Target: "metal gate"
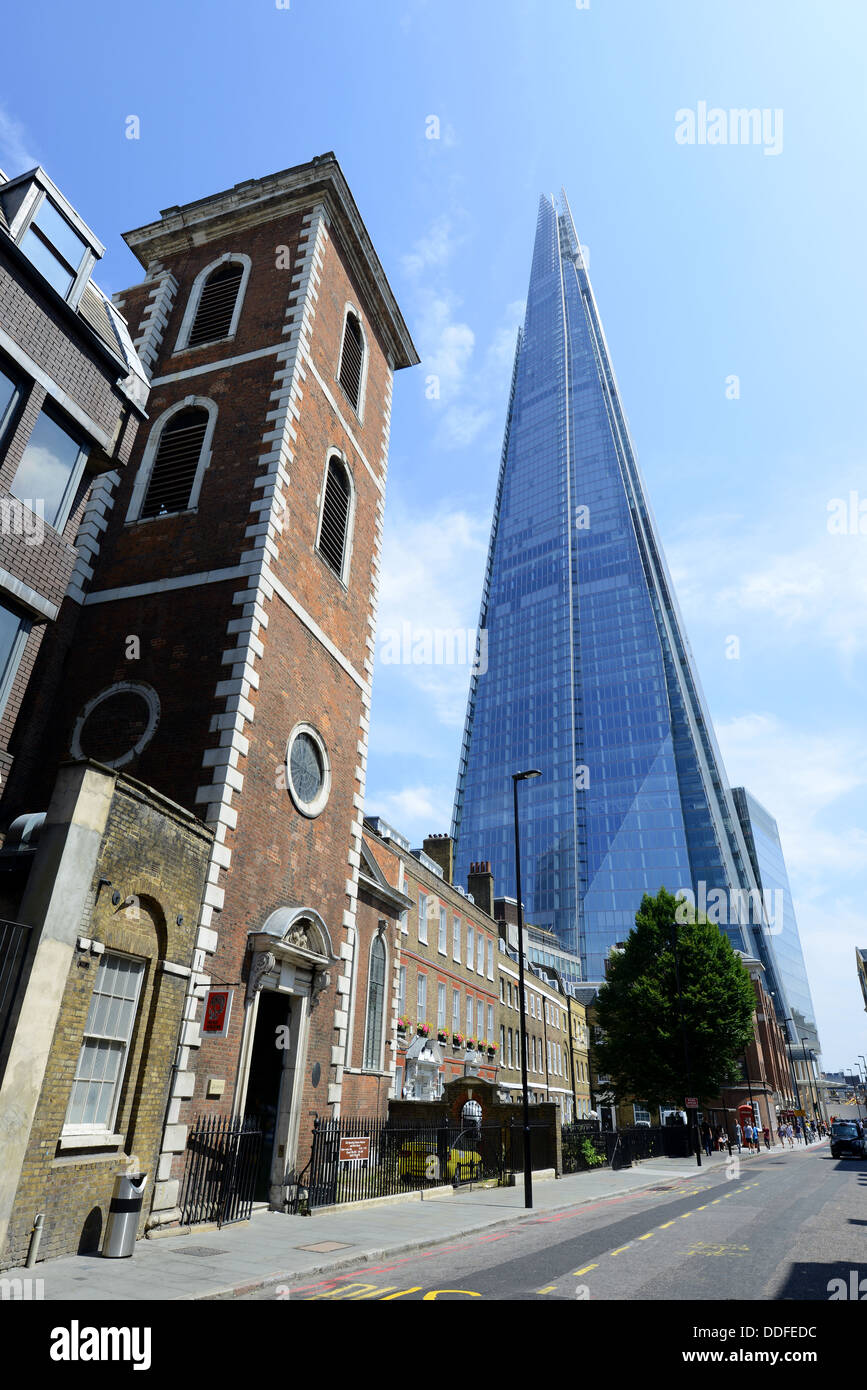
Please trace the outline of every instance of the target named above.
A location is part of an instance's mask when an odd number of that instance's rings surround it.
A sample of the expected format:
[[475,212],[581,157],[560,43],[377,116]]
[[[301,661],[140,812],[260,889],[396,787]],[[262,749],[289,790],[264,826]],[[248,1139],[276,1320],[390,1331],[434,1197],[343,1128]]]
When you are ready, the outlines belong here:
[[263,1139],[261,1127],[256,1120],[212,1116],[198,1119],[189,1133],[181,1205],[183,1225],[191,1225],[214,1221],[221,1226],[249,1219],[252,1209],[254,1190]]

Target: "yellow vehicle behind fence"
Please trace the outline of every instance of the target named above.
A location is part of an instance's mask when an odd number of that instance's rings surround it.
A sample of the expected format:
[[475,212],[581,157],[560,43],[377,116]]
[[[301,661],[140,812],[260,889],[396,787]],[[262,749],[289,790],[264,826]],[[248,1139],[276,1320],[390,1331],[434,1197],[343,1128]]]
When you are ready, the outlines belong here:
[[439,1160],[436,1143],[421,1141],[411,1141],[404,1144],[399,1153],[399,1173],[402,1178],[427,1178],[432,1181],[468,1181],[478,1177],[482,1167],[481,1157],[477,1151],[470,1149],[449,1149],[446,1164]]

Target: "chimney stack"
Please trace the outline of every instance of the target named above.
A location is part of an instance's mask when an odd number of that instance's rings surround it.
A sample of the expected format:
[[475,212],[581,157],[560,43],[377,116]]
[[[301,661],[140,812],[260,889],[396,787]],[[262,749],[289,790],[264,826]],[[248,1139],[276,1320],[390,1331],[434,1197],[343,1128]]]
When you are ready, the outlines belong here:
[[442,869],[445,882],[453,886],[454,866],[454,841],[448,834],[434,834],[426,838],[423,843],[423,851]]
[[471,863],[467,882],[468,892],[473,897],[475,904],[489,916],[493,918],[494,914],[494,884],[490,861],[480,861]]

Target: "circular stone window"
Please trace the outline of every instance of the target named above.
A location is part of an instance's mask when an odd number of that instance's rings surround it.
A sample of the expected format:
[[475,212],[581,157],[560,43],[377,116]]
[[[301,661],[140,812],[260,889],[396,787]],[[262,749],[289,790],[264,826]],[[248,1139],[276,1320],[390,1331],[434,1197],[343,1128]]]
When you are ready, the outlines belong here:
[[326,805],[330,791],[331,771],[327,750],[321,737],[311,725],[303,723],[296,725],[288,741],[286,756],[287,785],[294,804],[302,814],[311,818],[318,816]]
[[115,769],[122,768],[140,754],[151,740],[159,723],[160,703],[156,692],[151,686],[127,682],[119,682],[104,690],[88,702],[78,717],[72,735],[70,750],[72,758],[92,759]]

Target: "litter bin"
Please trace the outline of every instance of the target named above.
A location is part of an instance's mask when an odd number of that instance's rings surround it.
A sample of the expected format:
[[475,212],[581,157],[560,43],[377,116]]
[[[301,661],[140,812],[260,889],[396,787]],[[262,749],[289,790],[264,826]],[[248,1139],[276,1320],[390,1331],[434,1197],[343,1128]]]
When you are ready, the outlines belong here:
[[133,1254],[142,1206],[147,1174],[117,1177],[114,1195],[111,1200],[104,1244],[102,1253],[104,1257],[113,1258],[129,1257]]

